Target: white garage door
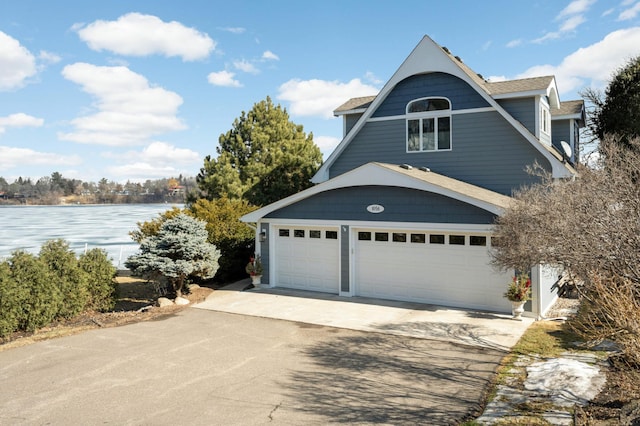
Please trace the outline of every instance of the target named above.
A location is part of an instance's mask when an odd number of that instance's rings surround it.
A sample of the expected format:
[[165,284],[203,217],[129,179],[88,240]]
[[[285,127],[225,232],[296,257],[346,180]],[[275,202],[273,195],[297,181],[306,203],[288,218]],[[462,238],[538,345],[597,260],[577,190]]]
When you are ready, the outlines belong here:
[[339,256],[338,229],[327,228],[290,226],[292,227],[279,227],[275,229],[275,286],[338,294],[339,290]]
[[451,306],[498,311],[505,311],[509,306],[503,296],[507,284],[512,275],[498,272],[489,265],[490,259],[488,249],[490,245],[490,237],[486,235],[459,233],[455,234],[390,230],[357,230],[354,235],[356,243],[355,258],[355,271],[356,293],[361,296],[407,301],[414,301]]

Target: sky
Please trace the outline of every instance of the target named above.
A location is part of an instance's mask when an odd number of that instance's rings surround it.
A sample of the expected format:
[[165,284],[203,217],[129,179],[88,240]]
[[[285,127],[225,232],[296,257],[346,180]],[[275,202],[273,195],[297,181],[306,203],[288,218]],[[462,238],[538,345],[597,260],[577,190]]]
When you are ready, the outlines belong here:
[[613,73],[640,52],[640,0],[497,0],[397,1],[365,0],[271,1],[113,0],[92,3],[84,0],[0,0],[0,175],[10,183],[19,177],[37,179],[59,171],[65,178],[96,182],[103,178],[119,182],[197,175],[207,154],[215,158],[219,136],[232,128],[234,119],[267,97],[287,110],[293,122],[303,125],[327,158],[342,136],[342,119],[333,116],[333,110],[352,97],[375,95],[425,35],[451,51],[475,71],[494,81],[555,74],[561,101],[580,99],[580,91],[588,87],[604,90]]

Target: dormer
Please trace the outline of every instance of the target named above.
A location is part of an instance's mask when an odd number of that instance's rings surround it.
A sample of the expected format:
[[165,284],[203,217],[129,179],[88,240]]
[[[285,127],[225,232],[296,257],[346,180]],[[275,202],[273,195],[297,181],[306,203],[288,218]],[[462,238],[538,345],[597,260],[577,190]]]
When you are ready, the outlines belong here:
[[366,110],[375,98],[377,96],[368,96],[364,97],[352,98],[333,111],[335,117],[343,116],[343,139],[349,131],[350,131]]
[[544,76],[531,78],[489,83],[487,85],[492,97],[515,118],[519,121],[537,138],[547,146],[551,146],[552,141],[551,110],[559,108],[560,104],[555,78],[551,76]]
[[571,156],[567,159],[570,163],[574,164],[579,161],[580,143],[580,129],[584,127],[586,122],[586,113],[583,99],[562,102],[559,108],[555,108],[551,109],[552,141],[553,145],[558,151],[564,155],[564,150],[562,146],[563,141],[567,143],[571,152]]

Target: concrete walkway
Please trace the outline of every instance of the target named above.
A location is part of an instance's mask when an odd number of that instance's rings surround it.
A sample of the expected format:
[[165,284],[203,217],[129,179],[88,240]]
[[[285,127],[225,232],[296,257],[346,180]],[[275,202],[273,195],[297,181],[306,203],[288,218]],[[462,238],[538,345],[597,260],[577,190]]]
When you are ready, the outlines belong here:
[[529,325],[533,322],[533,318],[525,318],[521,321],[515,321],[508,315],[414,303],[398,302],[358,297],[347,298],[335,295],[287,289],[267,288],[243,290],[251,285],[248,278],[213,292],[205,301],[194,306],[195,308],[260,317],[279,319],[297,322],[355,330],[400,335],[417,338],[432,339],[507,351],[517,342]]

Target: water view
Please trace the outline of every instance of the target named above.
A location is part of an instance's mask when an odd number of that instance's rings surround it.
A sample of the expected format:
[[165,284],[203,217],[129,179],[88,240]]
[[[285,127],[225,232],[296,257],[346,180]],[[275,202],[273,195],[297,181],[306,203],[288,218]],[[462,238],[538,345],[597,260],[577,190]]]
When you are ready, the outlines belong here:
[[23,206],[0,206],[0,259],[4,259],[14,251],[20,249],[37,255],[42,244],[49,240],[62,238],[67,241],[73,251],[80,255],[85,249],[98,248],[106,250],[116,267],[123,268],[126,258],[137,251],[138,245],[129,237],[129,232],[137,229],[137,222],[150,220],[174,206],[170,204],[117,204],[113,205]]

